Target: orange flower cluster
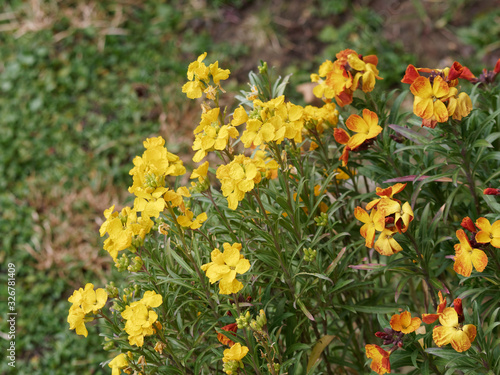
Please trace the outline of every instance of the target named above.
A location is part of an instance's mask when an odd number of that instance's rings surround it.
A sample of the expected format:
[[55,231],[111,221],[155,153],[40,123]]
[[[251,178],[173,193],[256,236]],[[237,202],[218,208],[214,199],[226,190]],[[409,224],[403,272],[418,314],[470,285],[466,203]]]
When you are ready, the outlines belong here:
[[[415,97],[413,107],[413,111],[417,116],[422,118],[422,126],[433,128],[440,122],[446,122],[451,117],[456,120],[460,120],[464,117],[468,116],[472,109],[472,103],[470,97],[464,92],[459,93],[457,87],[459,79],[473,80],[475,77],[468,68],[463,66],[455,61],[451,68],[439,69],[416,68],[412,65],[408,66],[404,77],[401,82],[411,84],[410,89]],[[420,75],[427,72],[428,76]]]
[[355,114],[351,115],[346,121],[346,125],[348,129],[357,133],[351,137],[344,129],[338,128],[334,128],[334,138],[339,143],[345,145],[343,152],[339,160],[342,160],[342,166],[346,166],[349,158],[349,151],[360,151],[367,148],[372,143],[374,138],[383,130],[378,124],[378,118],[377,114],[367,109],[363,109],[363,118]]
[[[395,233],[405,233],[414,216],[411,206],[407,201],[402,205],[400,200],[394,199],[394,195],[402,191],[407,185],[398,183],[390,187],[384,189],[377,187],[376,194],[380,197],[367,204],[366,210],[371,210],[370,214],[361,207],[356,207],[354,214],[356,218],[364,224],[360,230],[360,234],[364,237],[366,241],[365,245],[370,248],[374,247],[381,255],[391,256],[402,250],[401,246],[393,237]],[[376,232],[381,232],[376,242],[375,241]]]
[[361,83],[361,89],[365,92],[371,92],[375,86],[376,79],[382,79],[377,68],[378,58],[374,55],[365,56],[359,55],[355,50],[347,49],[338,53],[334,62],[327,60],[320,66],[318,74],[311,74],[311,81],[319,84],[312,90],[316,97],[324,99],[328,101],[334,98],[337,104],[342,107],[352,102],[354,92]]

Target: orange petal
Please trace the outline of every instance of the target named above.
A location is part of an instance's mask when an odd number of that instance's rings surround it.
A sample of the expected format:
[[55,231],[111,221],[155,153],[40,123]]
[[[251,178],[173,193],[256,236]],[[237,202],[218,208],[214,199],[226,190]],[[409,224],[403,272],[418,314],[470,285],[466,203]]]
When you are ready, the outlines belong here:
[[[458,352],[463,352],[467,350],[471,347],[471,342],[467,333],[461,330],[457,330],[453,335],[451,341],[452,348]],[[475,332],[474,335],[475,337]]]
[[364,109],[363,112],[363,118],[368,126],[370,128],[374,127],[378,125],[378,117],[376,113],[371,111],[367,109]]
[[467,256],[462,253],[461,252],[459,256],[458,254],[455,258],[454,268],[455,272],[463,276],[468,277],[471,275],[472,269],[472,263],[470,259],[471,258]]
[[358,207],[355,208],[354,214],[357,220],[358,220],[364,223],[368,223],[372,221],[371,220],[369,214],[362,208],[358,206]]
[[346,127],[352,131],[359,133],[368,133],[369,127],[369,126],[365,120],[358,115],[354,114],[353,113],[346,121]]
[[442,76],[438,76],[434,78],[433,86],[432,87],[432,91],[435,97],[440,98],[445,96],[449,94],[450,88],[447,82],[443,80]]
[[433,323],[439,318],[439,314],[422,314],[422,321],[427,324],[431,324]]
[[420,75],[418,71],[414,66],[410,64],[407,68],[405,74],[405,75],[401,81],[402,83],[406,83],[411,85]]
[[438,122],[445,122],[447,121],[449,116],[448,111],[445,104],[440,100],[436,100],[433,104],[433,112]]
[[337,142],[341,144],[347,144],[350,138],[349,134],[343,129],[339,128],[335,128],[334,131],[334,137]]
[[433,330],[433,339],[436,345],[440,347],[446,345],[452,341],[453,335],[456,331],[455,328],[451,327],[443,326],[436,326]]
[[471,259],[475,269],[479,272],[483,272],[486,267],[488,263],[488,258],[484,251],[477,249],[473,249],[472,255]]
[[410,87],[410,91],[416,96],[424,98],[429,98],[433,95],[433,91],[430,82],[428,78],[421,76],[417,78],[416,78]]
[[434,108],[432,99],[429,97],[424,98],[419,96],[416,96],[414,100],[413,107],[413,111],[415,115],[424,119],[429,119],[433,116],[434,112]]

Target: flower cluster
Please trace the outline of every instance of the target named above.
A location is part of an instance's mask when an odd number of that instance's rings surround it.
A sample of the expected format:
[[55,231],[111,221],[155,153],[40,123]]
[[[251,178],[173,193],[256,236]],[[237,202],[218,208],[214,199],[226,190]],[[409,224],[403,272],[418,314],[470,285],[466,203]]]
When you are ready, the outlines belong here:
[[194,131],[195,139],[192,148],[196,152],[193,158],[193,162],[200,162],[206,156],[208,152],[216,150],[223,150],[228,146],[230,138],[235,139],[239,137],[239,133],[236,127],[246,122],[249,117],[243,107],[240,106],[234,111],[233,118],[230,124],[221,125],[220,114],[220,108],[218,107],[209,110],[202,114],[200,123]]
[[118,252],[134,246],[134,239],[143,240],[152,227],[154,222],[147,216],[138,216],[135,209],[128,207],[124,207],[119,213],[114,211],[115,205],[104,211],[104,216],[106,219],[100,227],[100,237],[108,233],[108,237],[104,242],[104,248],[111,256],[116,263]]
[[376,136],[383,130],[378,124],[378,118],[377,114],[367,109],[363,109],[363,118],[355,114],[351,115],[346,121],[346,127],[357,134],[351,136],[343,129],[337,127],[334,131],[335,140],[339,143],[345,145],[340,160],[342,160],[342,166],[346,166],[349,158],[349,151],[360,151],[367,148],[373,141]]
[[[408,202],[401,204],[401,201],[393,198],[395,194],[399,193],[405,188],[406,184],[398,183],[390,187],[384,189],[377,187],[376,194],[380,197],[367,204],[366,210],[371,211],[370,214],[361,207],[356,207],[354,214],[358,220],[364,223],[360,230],[360,234],[364,237],[366,246],[370,248],[374,247],[380,254],[390,256],[402,250],[401,245],[392,237],[397,233],[405,233],[414,216],[412,208]],[[376,232],[381,232],[376,242],[375,241]]]
[[201,269],[206,272],[206,276],[208,277],[211,284],[219,281],[220,294],[229,294],[236,293],[243,288],[243,284],[236,279],[236,275],[246,273],[250,268],[250,262],[240,253],[242,246],[239,242],[232,245],[228,243],[224,243],[223,246],[224,251],[222,252],[217,248],[212,251],[211,256],[211,262],[201,266]]
[[327,60],[320,66],[318,74],[311,74],[311,82],[319,82],[313,92],[316,97],[326,99],[331,99],[335,98],[336,103],[342,107],[351,103],[353,99],[353,94],[361,82],[361,87],[364,92],[371,92],[375,85],[376,79],[382,79],[377,68],[378,58],[374,55],[364,56],[360,55],[354,50],[347,49],[338,53],[334,62]]
[[245,193],[249,192],[254,189],[255,184],[259,183],[262,178],[261,172],[266,173],[266,166],[264,160],[260,163],[254,159],[251,158],[244,155],[238,155],[228,164],[219,166],[216,172],[216,177],[220,180],[222,193],[227,199],[229,208],[236,210],[239,201],[243,200]]
[[[467,93],[463,92],[459,93],[457,87],[458,83],[458,79],[472,80],[474,77],[469,69],[461,65],[455,61],[451,68],[446,68],[442,70],[438,69],[416,68],[412,65],[408,66],[402,82],[411,85],[410,90],[415,97],[414,99],[413,110],[416,115],[422,118],[422,126],[434,128],[438,122],[446,122],[450,116],[456,120],[460,120],[464,117],[468,116],[472,109],[472,103],[470,98]],[[419,73],[428,73],[428,76],[424,76]]]
[[264,143],[275,142],[279,145],[285,138],[292,139],[296,142],[302,142],[302,130],[304,123],[302,118],[303,112],[303,107],[285,101],[285,97],[282,95],[265,103],[257,99],[253,101],[254,107],[254,114],[247,121],[246,129],[241,136],[241,140],[246,148],[253,146],[258,146]]
[[130,345],[135,345],[142,347],[144,343],[144,337],[154,334],[155,330],[153,324],[157,321],[158,317],[157,313],[151,310],[151,308],[155,308],[161,305],[163,302],[162,296],[152,291],[147,291],[141,300],[133,302],[125,308],[121,315],[126,321],[125,330],[127,332]]
[[86,315],[91,313],[96,314],[99,310],[103,308],[106,303],[108,296],[105,290],[100,288],[94,291],[94,285],[90,283],[86,283],[85,289],[81,288],[75,290],[72,296],[67,300],[72,303],[72,305],[69,310],[67,321],[70,325],[70,330],[75,329],[77,334],[87,337],[88,332],[85,326],[85,321],[90,321],[93,319],[86,320]]
[[[208,99],[215,99],[216,95],[217,89],[224,91],[220,85],[220,81],[225,80],[229,77],[230,71],[227,69],[220,69],[217,61],[207,67],[203,61],[208,54],[205,52],[197,58],[197,60],[191,63],[188,68],[187,77],[189,80],[182,88],[182,92],[186,94],[188,98],[193,99],[200,98],[205,93]],[[210,76],[212,79],[214,86],[210,85]]]

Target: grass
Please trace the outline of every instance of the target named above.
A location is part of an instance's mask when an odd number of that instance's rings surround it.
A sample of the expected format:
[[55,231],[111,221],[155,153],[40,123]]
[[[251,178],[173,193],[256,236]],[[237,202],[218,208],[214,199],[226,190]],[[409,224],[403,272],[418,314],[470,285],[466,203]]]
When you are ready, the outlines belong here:
[[[27,374],[109,374],[109,369],[101,369],[98,363],[107,359],[96,336],[83,339],[67,329],[67,297],[86,280],[102,286],[106,280],[123,277],[112,272],[110,259],[102,251],[97,233],[104,209],[125,199],[120,195],[130,183],[128,172],[134,155],[142,152],[142,142],[147,136],[162,135],[167,141],[169,150],[179,154],[188,162],[193,128],[198,120],[192,104],[181,94],[180,87],[184,83],[187,64],[204,51],[209,51],[209,58],[231,68],[234,79],[228,84],[245,89],[246,75],[262,58],[277,66],[283,74],[294,73],[294,82],[306,82],[322,61],[344,48],[353,48],[366,54],[377,53],[385,86],[390,87],[398,81],[408,63],[419,64],[404,42],[396,43],[386,33],[388,20],[380,17],[362,1],[338,3],[337,7],[325,7],[326,1],[274,2],[268,10],[263,4],[247,1],[218,1],[210,5],[200,2],[138,0],[97,2],[42,0],[18,1],[0,7],[0,180],[1,284],[6,285],[3,271],[8,263],[15,263],[17,271],[16,298],[19,315],[16,342],[18,366]],[[498,11],[478,15],[467,24],[454,26],[454,12],[445,13],[444,29],[454,31],[472,45],[485,60],[497,50],[498,28],[487,28],[499,15]],[[421,22],[441,20],[430,9]],[[6,332],[5,314],[0,315],[0,332]],[[0,372],[10,373],[5,361],[1,361]],[[478,2],[462,1],[460,7],[470,7]],[[2,286],[0,300],[6,300],[6,292]],[[300,98],[300,93],[289,93],[291,97]]]

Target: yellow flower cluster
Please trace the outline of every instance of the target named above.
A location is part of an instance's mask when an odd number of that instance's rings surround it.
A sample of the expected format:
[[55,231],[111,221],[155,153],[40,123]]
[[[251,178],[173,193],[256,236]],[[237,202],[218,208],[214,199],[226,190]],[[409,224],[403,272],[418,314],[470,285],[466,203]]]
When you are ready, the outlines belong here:
[[248,117],[244,108],[240,106],[235,111],[230,125],[221,125],[220,120],[220,108],[218,107],[209,110],[202,114],[200,123],[194,131],[195,139],[192,148],[196,152],[193,158],[193,162],[199,162],[206,156],[208,152],[215,150],[224,150],[228,145],[230,138],[234,139],[239,137],[239,133],[236,127],[247,121]]
[[221,187],[223,195],[227,198],[229,208],[236,210],[239,201],[243,200],[245,194],[253,189],[256,183],[260,182],[262,178],[261,172],[266,173],[267,171],[265,162],[262,159],[258,160],[252,159],[244,155],[238,155],[228,164],[219,166],[216,172],[216,177],[220,180],[222,185]]
[[285,138],[292,139],[296,142],[302,142],[302,130],[304,123],[302,116],[304,111],[302,107],[289,102],[285,103],[285,98],[283,95],[267,102],[263,102],[257,99],[253,103],[256,111],[258,115],[250,118],[247,122],[247,126],[241,137],[244,147],[258,146],[266,142],[275,142],[279,145]]
[[105,290],[100,288],[94,291],[94,285],[90,283],[86,283],[85,289],[81,288],[74,291],[73,295],[67,300],[73,304],[70,308],[67,320],[70,325],[70,330],[75,329],[77,334],[87,337],[88,332],[85,326],[85,319],[87,314],[92,313],[97,313],[106,303],[108,296]]
[[[360,233],[366,240],[366,247],[373,248],[382,255],[390,256],[402,250],[401,246],[393,237],[395,233],[404,233],[408,228],[409,223],[413,220],[414,215],[410,204],[406,201],[402,206],[400,201],[393,198],[395,194],[400,192],[405,188],[406,184],[398,183],[390,187],[384,189],[377,187],[376,194],[380,197],[367,204],[366,210],[372,210],[370,214],[361,207],[356,207],[354,214],[357,219],[365,224],[360,228]],[[375,241],[376,231],[381,232],[376,242]]]
[[153,291],[147,291],[141,300],[133,302],[125,308],[121,315],[126,321],[125,330],[129,336],[129,344],[132,345],[143,346],[144,342],[144,337],[154,334],[155,332],[153,325],[157,320],[158,316],[156,312],[152,311],[151,309],[159,306],[162,304],[163,300],[161,295],[157,294]]
[[240,253],[242,246],[239,242],[232,245],[228,243],[224,243],[223,246],[224,251],[222,252],[217,248],[212,251],[211,256],[211,262],[201,266],[201,268],[206,274],[211,284],[219,281],[220,294],[229,294],[236,293],[243,288],[243,284],[235,278],[237,274],[242,274],[248,271],[250,267],[249,261]]
[[129,188],[129,192],[135,195],[134,207],[137,212],[141,212],[148,217],[158,217],[165,207],[165,201],[163,196],[168,189],[165,185],[165,180],[166,176],[178,176],[183,175],[186,171],[179,157],[171,153],[164,147],[165,141],[160,135],[159,137],[147,139],[144,143],[146,150],[141,157],[137,156],[133,159],[134,167],[130,172],[133,177],[133,185]]
[[310,105],[304,107],[303,113],[304,127],[303,132],[308,133],[314,129],[317,134],[322,134],[326,129],[336,127],[338,120],[339,112],[336,108],[335,103],[325,103],[322,107],[318,107]]
[[117,260],[118,252],[126,249],[132,246],[133,240],[136,236],[141,239],[144,239],[145,235],[151,230],[153,223],[149,217],[145,216],[137,216],[137,212],[129,207],[123,208],[120,213],[114,211],[114,205],[103,212],[106,220],[100,227],[100,235],[102,238],[106,233],[110,236],[104,241],[104,249],[109,252],[115,262]]
[[[229,77],[230,71],[227,69],[220,69],[218,66],[218,61],[212,64],[207,67],[203,61],[208,54],[205,52],[197,58],[197,60],[191,63],[188,68],[187,76],[189,80],[182,88],[182,92],[186,94],[188,98],[193,99],[200,98],[205,91],[208,99],[214,99],[217,88],[221,90],[220,81],[225,80]],[[210,76],[215,86],[216,87],[210,85]]]

